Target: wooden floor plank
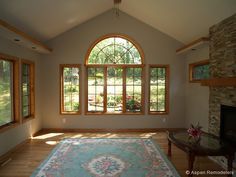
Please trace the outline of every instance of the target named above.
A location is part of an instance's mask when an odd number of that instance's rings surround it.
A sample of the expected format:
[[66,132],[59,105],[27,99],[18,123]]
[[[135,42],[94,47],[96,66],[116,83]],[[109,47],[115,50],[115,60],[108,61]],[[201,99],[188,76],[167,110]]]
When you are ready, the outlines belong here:
[[[151,138],[155,140],[160,146],[166,155],[168,149],[167,142],[167,137],[165,132],[143,133],[74,133],[63,133],[59,134],[53,133],[42,133],[31,140],[22,145],[13,152],[12,152],[10,157],[11,159],[8,163],[0,168],[0,177],[29,177],[32,173],[49,154],[59,141],[65,138],[105,138],[132,137]],[[184,177],[186,176],[187,162],[187,155],[182,151],[173,145],[172,150],[172,156],[173,157],[169,158],[181,176]],[[206,157],[197,157],[194,166],[194,170],[205,171],[209,170],[213,170],[218,171],[223,170],[220,166],[210,160]],[[201,177],[213,176],[211,175],[198,175]],[[217,175],[217,177],[225,177],[228,175]]]

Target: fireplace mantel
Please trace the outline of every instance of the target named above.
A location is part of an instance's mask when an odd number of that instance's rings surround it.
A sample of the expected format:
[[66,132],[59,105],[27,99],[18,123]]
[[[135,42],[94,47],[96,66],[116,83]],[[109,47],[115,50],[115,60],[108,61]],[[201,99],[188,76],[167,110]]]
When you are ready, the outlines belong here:
[[228,78],[215,78],[204,80],[201,81],[201,85],[204,86],[220,86],[218,87],[223,86],[236,86],[236,77],[230,77]]

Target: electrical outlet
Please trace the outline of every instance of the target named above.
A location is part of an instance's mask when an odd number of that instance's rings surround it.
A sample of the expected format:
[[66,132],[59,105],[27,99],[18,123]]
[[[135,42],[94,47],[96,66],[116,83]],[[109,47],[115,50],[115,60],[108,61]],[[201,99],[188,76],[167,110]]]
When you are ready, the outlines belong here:
[[164,118],[162,120],[164,124],[166,122],[166,118]]
[[66,118],[63,118],[62,121],[65,125],[66,122]]

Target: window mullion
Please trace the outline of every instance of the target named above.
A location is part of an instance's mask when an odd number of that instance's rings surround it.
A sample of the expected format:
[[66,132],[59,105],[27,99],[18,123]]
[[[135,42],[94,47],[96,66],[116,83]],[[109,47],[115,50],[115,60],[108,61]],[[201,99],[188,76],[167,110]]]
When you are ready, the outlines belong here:
[[85,109],[86,111],[84,112],[88,112],[89,110],[88,104],[89,102],[88,97],[90,96],[88,95],[89,91],[88,93],[89,85],[88,81],[89,79],[88,80],[89,75],[88,72],[89,68],[87,65],[85,69],[86,73],[86,91],[85,89],[86,93],[85,97],[86,95],[85,101],[86,99]]
[[16,114],[14,104],[14,99],[15,101],[14,94],[15,89],[14,86],[15,85],[14,82],[15,78],[14,73],[15,69],[13,68],[15,67],[13,62],[10,62],[10,89],[11,105],[11,121],[13,122],[15,121],[14,118]]
[[98,87],[97,82],[97,75],[96,77],[97,73],[97,69],[99,68],[95,68],[94,73],[95,87],[95,91],[94,89],[95,93],[94,91],[94,97],[95,101],[94,99],[95,103],[95,104],[94,108],[95,106],[94,111],[97,112],[97,106],[96,102],[97,92],[97,85]]
[[31,99],[32,89],[31,91],[32,87],[32,86],[31,82],[32,84],[31,77],[32,79],[31,75],[32,69],[31,70],[31,65],[29,65],[29,70],[28,74],[29,82],[28,81],[29,92],[30,92],[28,97],[28,101],[29,105],[28,103],[28,109],[29,115],[32,115],[31,112],[32,114],[31,110],[31,106],[32,104]]
[[122,112],[125,113],[126,113],[126,67],[123,66],[122,69],[123,67],[122,72],[123,72],[122,75],[123,79],[122,79],[123,93],[123,105]]
[[144,81],[145,77],[145,73],[144,68],[141,68],[141,74],[142,72],[141,77],[141,105],[142,103],[141,108],[142,110],[140,111],[144,113],[145,111],[145,104],[144,106],[145,102],[145,93],[144,95],[145,89],[145,82]]
[[103,70],[104,74],[104,101],[103,102],[104,108],[103,112],[106,113],[107,113],[107,67],[104,67],[104,72]]
[[61,80],[61,84],[62,82],[61,87],[61,94],[60,92],[61,96],[61,106],[62,112],[66,111],[64,109],[64,67],[60,67],[60,72],[61,78],[60,76]]
[[159,106],[158,105],[159,101],[158,97],[159,95],[158,91],[159,81],[159,77],[158,72],[160,68],[156,68],[156,73],[157,71],[156,75],[157,73],[157,91],[156,89],[157,93],[156,91],[157,96],[156,100],[157,98],[156,102],[157,100],[157,111],[159,111]]
[[[73,71],[72,73],[72,68],[70,68],[70,76],[71,74],[70,81],[70,88],[69,86],[70,90],[71,90],[73,86],[72,84],[73,80],[73,75],[72,77]],[[70,95],[70,108],[72,111],[73,104],[73,102],[72,97],[73,99],[72,94],[74,93],[70,92],[69,97]]]

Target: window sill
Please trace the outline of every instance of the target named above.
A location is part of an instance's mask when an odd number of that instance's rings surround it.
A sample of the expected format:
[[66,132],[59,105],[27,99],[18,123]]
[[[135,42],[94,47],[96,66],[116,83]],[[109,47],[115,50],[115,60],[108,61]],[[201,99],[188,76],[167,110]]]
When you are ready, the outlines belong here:
[[170,113],[166,112],[150,112],[147,114],[152,115],[168,115]]
[[108,113],[94,112],[86,112],[85,115],[144,115],[144,113],[143,112],[133,113]]
[[81,112],[60,112],[60,115],[81,115]]
[[189,80],[189,83],[201,83],[208,80],[209,79],[203,79],[199,80]]
[[35,119],[34,115],[27,117],[23,117],[22,119],[22,123],[28,122],[29,121]]
[[4,132],[11,129],[16,127],[20,125],[20,123],[18,122],[14,122],[16,123],[10,123],[6,125],[1,126],[0,129],[0,133]]

